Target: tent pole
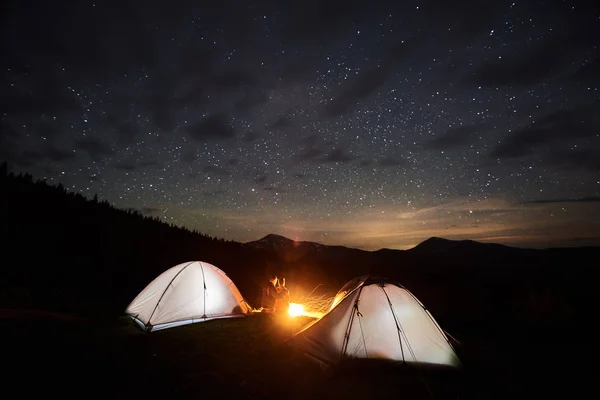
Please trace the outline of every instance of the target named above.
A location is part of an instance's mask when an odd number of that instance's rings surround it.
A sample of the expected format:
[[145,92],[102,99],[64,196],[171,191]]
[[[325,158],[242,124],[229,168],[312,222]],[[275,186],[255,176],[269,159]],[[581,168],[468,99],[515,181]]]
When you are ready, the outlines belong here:
[[362,285],[359,290],[355,301],[353,306],[353,310],[347,326],[341,353],[340,358],[341,360],[346,354],[348,344],[350,332],[354,318],[355,315],[358,311],[358,304],[362,290]]
[[203,280],[203,289],[204,287],[203,294],[204,298],[203,305],[203,315],[201,318],[205,319],[207,318],[206,313],[206,289],[207,291],[205,278],[202,261],[200,264],[200,268],[202,272]]
[[172,283],[179,275],[184,270],[190,265],[194,263],[195,262],[190,262],[177,273],[171,280],[164,290],[156,304],[148,320],[147,324],[150,324],[151,319],[153,316],[156,310],[168,288]]

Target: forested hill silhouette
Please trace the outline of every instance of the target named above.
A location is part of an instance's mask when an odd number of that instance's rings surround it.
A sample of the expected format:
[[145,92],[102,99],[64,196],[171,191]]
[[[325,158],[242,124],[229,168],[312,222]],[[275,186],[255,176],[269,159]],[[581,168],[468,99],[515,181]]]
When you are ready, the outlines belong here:
[[53,186],[43,181],[34,181],[31,175],[9,173],[5,163],[1,168],[2,226],[6,228],[4,260],[0,278],[0,308],[39,308],[94,317],[122,315],[125,307],[141,289],[160,273],[183,261],[200,260],[212,263],[225,271],[252,305],[258,307],[261,284],[271,272],[286,276],[294,296],[320,285],[335,292],[348,280],[358,275],[376,273],[395,279],[413,291],[447,326],[477,324],[488,329],[492,326],[506,326],[506,319],[541,319],[560,323],[571,320],[590,307],[589,298],[594,291],[593,270],[600,256],[600,248],[573,248],[536,250],[515,248],[494,244],[431,238],[412,249],[367,251],[339,246],[328,246],[311,242],[299,242],[277,235],[269,235],[257,241],[242,243],[217,238],[169,224],[157,218],[145,216],[139,211],[118,209],[106,202],[69,192],[61,185]]
[[166,223],[157,218],[143,215],[140,211],[117,209],[105,201],[84,198],[81,194],[69,192],[60,184],[53,186],[41,180],[34,182],[31,175],[9,173],[5,162],[1,168],[2,226],[6,228],[4,260],[0,280],[0,307],[29,307],[47,309],[90,316],[122,314],[125,307],[141,289],[160,273],[176,264],[192,260],[200,260],[210,262],[225,270],[247,296],[255,296],[256,288],[263,278],[264,266],[276,262],[269,259],[269,253],[244,248],[240,243],[213,237]]

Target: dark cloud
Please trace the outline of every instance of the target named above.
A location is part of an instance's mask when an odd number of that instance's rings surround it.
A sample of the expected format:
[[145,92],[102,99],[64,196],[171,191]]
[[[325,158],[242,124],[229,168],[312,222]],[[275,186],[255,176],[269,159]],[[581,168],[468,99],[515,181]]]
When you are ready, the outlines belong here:
[[158,213],[161,211],[160,209],[151,207],[144,207],[139,211],[144,215],[150,215]]
[[589,172],[596,173],[600,172],[600,150],[565,150],[561,151],[555,151],[543,159],[544,164],[551,167],[564,170],[568,170],[578,172]]
[[255,131],[248,131],[243,135],[242,140],[246,142],[252,142],[256,140],[260,135]]
[[145,167],[158,167],[162,165],[161,163],[156,160],[144,160],[139,163],[140,166]]
[[131,163],[121,162],[123,163],[119,163],[115,164],[115,169],[123,171],[134,171],[136,168],[135,164]]
[[235,137],[235,130],[232,128],[226,115],[221,113],[217,113],[209,116],[186,128],[186,130],[193,140],[197,141],[212,140],[223,140]]
[[379,165],[383,166],[384,167],[389,167],[402,166],[406,165],[406,161],[403,159],[395,157],[389,156],[387,156],[378,161]]
[[[573,61],[585,54],[586,50],[592,49],[596,44],[584,25],[580,26],[571,26],[540,43],[534,42],[529,49],[513,55],[485,63],[474,71],[465,81],[470,84],[491,87],[507,85],[532,85],[549,78],[559,78],[572,66]],[[589,73],[584,70],[584,75]]]
[[266,191],[270,192],[283,193],[287,192],[287,190],[279,187],[269,186],[265,187],[263,187],[263,190]]
[[202,172],[207,173],[209,173],[223,176],[225,175],[229,175],[230,173],[228,169],[221,167],[211,165],[207,165],[202,168]]
[[439,135],[428,141],[423,144],[424,149],[430,149],[443,150],[463,145],[469,142],[476,133],[480,132],[484,125],[482,124],[474,124],[470,125],[462,125],[449,128],[443,135]]
[[0,160],[13,162],[17,156],[18,150],[15,142],[19,135],[19,133],[9,121],[4,118],[0,120]]
[[442,39],[449,40],[455,43],[471,39],[485,32],[489,32],[489,27],[494,25],[495,22],[501,20],[503,12],[507,10],[510,5],[506,2],[491,0],[463,0],[450,2],[443,0],[424,0],[419,7],[427,25],[438,29],[444,33]]
[[97,139],[91,138],[76,139],[74,143],[76,149],[86,151],[90,156],[94,160],[98,160],[105,156],[114,154],[114,150],[110,148],[107,144]]
[[139,127],[135,125],[131,124],[124,124],[118,127],[117,133],[118,137],[118,142],[121,144],[131,144],[135,142],[135,139],[139,132]]
[[591,196],[593,197],[576,198],[572,198],[550,199],[534,200],[522,202],[522,204],[537,204],[560,203],[581,203],[600,202],[600,196]]
[[197,160],[197,153],[195,149],[187,149],[182,152],[180,157],[181,161],[185,162],[186,163],[192,163]]
[[44,149],[42,153],[43,157],[51,161],[56,162],[63,162],[74,158],[75,154],[71,151],[67,151],[50,146]]
[[373,164],[373,160],[370,159],[360,160],[359,166],[363,167],[367,167],[372,165]]
[[542,146],[554,142],[594,136],[600,132],[600,115],[594,107],[590,106],[583,106],[564,110],[558,110],[515,131],[503,141],[491,152],[491,156],[497,158],[512,158],[524,156],[532,153]]
[[370,13],[374,9],[366,6],[364,2],[354,0],[342,1],[330,1],[308,0],[291,5],[288,16],[292,16],[284,26],[281,33],[284,40],[298,44],[300,42],[315,40],[322,40],[325,36],[331,40],[335,39],[334,35],[349,29],[353,26],[353,22],[357,15]]
[[422,42],[421,40],[413,40],[410,42],[402,43],[387,50],[381,61],[376,67],[361,73],[350,83],[330,102],[326,105],[323,113],[324,117],[329,118],[338,117],[351,111],[363,100],[367,98],[381,87],[399,67],[401,62],[406,61],[419,47]]
[[0,112],[13,116],[37,116],[44,114],[51,116],[60,116],[81,110],[81,107],[74,93],[67,88],[68,84],[62,82],[56,76],[45,73],[40,76],[35,74],[28,86],[32,89],[25,91],[19,91],[16,85],[7,89],[3,89],[0,95]]
[[307,174],[299,173],[294,173],[292,176],[297,179],[303,179],[308,176]]
[[12,160],[15,164],[24,167],[30,167],[39,164],[40,162],[47,161],[61,163],[73,159],[76,155],[72,152],[66,151],[56,148],[51,145],[48,145],[43,148],[38,150],[26,150],[20,153],[17,157],[13,157]]
[[158,129],[165,131],[169,131],[175,128],[176,124],[176,110],[175,105],[178,104],[175,98],[174,89],[176,85],[176,78],[162,73],[152,79],[146,91],[139,100],[139,103],[144,106],[149,114],[152,121]]
[[15,160],[15,164],[25,167],[29,167],[36,164],[43,160],[44,157],[38,151],[26,150],[21,153],[19,158]]
[[222,90],[227,91],[231,91],[248,86],[252,87],[258,84],[258,80],[253,76],[247,72],[239,70],[232,70],[216,73],[215,76],[211,80],[216,87],[215,89],[220,91]]
[[254,182],[260,184],[265,183],[268,177],[266,176],[268,175],[262,175],[255,178],[254,177]]
[[584,83],[593,82],[600,82],[600,57],[596,57],[596,58],[587,62],[578,69],[570,78],[572,81]]
[[216,197],[221,195],[226,194],[226,191],[222,189],[216,189],[212,191],[203,192],[201,195],[204,197]]
[[179,72],[182,78],[186,80],[194,80],[209,75],[213,69],[214,60],[217,56],[217,51],[213,48],[206,47],[194,42],[182,47],[178,55],[179,59]]
[[291,118],[290,116],[285,115],[278,118],[277,118],[275,122],[271,125],[271,128],[276,129],[283,129],[292,125]]
[[237,113],[244,113],[251,110],[256,107],[266,103],[268,99],[267,95],[264,89],[257,88],[253,88],[253,89],[245,91],[243,97],[234,103],[234,111]]
[[553,42],[549,41],[540,47],[533,49],[524,53],[486,63],[474,71],[467,79],[467,83],[489,87],[494,87],[504,85],[531,85],[539,82],[546,78],[554,75],[570,63],[569,58],[557,57],[556,49]]
[[355,157],[345,152],[344,148],[336,148],[331,151],[324,157],[319,159],[318,161],[329,163],[343,163],[351,161],[355,159]]
[[312,160],[323,154],[323,150],[319,149],[315,147],[311,147],[307,149],[298,154],[293,157],[298,161],[305,161]]

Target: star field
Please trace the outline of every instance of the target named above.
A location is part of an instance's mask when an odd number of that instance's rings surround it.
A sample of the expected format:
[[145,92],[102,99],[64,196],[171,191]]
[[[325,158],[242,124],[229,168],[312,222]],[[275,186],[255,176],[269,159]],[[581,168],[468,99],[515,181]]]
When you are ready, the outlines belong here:
[[251,2],[226,0],[211,4],[207,2],[99,1],[11,2],[3,28],[0,105],[2,114],[1,158],[16,172],[24,171],[90,197],[95,194],[120,208],[133,208],[171,223],[230,240],[249,241],[273,232],[295,239],[369,249],[411,247],[430,236],[487,241],[527,247],[600,245],[600,26],[600,7],[584,1],[430,1],[399,2],[393,5],[354,1]]

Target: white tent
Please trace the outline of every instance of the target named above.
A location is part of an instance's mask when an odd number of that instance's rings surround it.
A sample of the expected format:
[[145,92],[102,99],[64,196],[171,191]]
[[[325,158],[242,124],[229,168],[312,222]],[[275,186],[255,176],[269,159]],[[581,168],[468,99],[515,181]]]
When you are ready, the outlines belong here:
[[417,298],[404,287],[386,280],[366,276],[356,278],[347,283],[337,294],[328,312],[321,318],[312,322],[291,338],[291,343],[313,357],[325,363],[334,365],[346,358],[366,358],[391,360],[422,365],[433,365],[449,367],[458,367],[460,362],[447,337],[429,312]]
[[143,328],[149,332],[172,327],[219,318],[240,317],[250,314],[252,310],[230,278],[221,270],[215,266],[206,262],[194,261],[179,264],[165,271],[147,285],[129,305],[125,312]]

